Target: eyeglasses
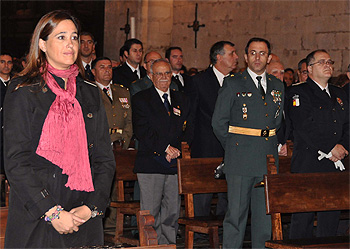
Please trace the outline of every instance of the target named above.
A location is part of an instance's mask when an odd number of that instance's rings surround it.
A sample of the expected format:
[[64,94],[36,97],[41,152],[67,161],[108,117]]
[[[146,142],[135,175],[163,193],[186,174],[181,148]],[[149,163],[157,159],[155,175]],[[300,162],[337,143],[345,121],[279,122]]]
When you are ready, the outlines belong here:
[[163,73],[161,72],[152,73],[157,77],[159,77],[159,78],[164,76],[169,77],[170,76],[172,72],[170,71],[168,71]]
[[306,70],[304,70],[300,73],[303,74],[308,74],[308,71]]
[[335,62],[331,60],[327,60],[324,59],[320,60],[314,63],[308,65],[311,66],[312,66],[316,64],[320,64],[322,66],[326,65],[325,64],[330,66],[334,64]]

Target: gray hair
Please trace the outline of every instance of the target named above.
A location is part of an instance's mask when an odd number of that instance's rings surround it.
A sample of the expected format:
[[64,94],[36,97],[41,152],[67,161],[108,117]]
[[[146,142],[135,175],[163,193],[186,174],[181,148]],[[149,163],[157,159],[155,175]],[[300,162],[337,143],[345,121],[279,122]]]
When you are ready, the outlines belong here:
[[158,59],[154,61],[151,65],[150,69],[150,73],[153,74],[153,68],[154,64],[158,63],[159,62],[164,62],[169,65],[170,70],[171,68],[171,66],[168,60],[161,58],[162,59]]

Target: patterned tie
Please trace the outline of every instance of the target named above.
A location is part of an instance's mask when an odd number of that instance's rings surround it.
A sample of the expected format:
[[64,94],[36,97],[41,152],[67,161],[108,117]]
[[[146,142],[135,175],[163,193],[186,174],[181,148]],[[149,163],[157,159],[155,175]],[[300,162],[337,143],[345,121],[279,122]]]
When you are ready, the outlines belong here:
[[170,116],[170,104],[168,100],[168,95],[169,94],[165,93],[161,96],[164,98],[164,105],[167,111],[169,116]]
[[107,96],[112,103],[112,100],[113,102],[112,97],[109,91],[109,87],[105,87],[104,86],[103,91]]
[[256,78],[258,81],[258,88],[262,96],[265,97],[265,92],[261,84],[261,82],[262,76],[257,76]]

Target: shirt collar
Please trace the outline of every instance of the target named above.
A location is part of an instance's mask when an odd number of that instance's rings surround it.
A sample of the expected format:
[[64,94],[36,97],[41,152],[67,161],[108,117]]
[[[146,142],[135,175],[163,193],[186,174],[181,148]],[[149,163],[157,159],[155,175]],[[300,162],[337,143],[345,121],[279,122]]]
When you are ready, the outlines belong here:
[[168,88],[167,92],[164,92],[155,87],[155,88],[161,99],[164,104],[164,98],[162,97],[164,93],[167,93],[168,95],[168,100],[171,105],[170,90],[170,88]]
[[314,80],[313,80],[319,88],[323,91],[325,89],[328,94],[330,95],[329,86],[328,82],[326,86],[327,87],[324,87],[320,84]]
[[137,65],[137,68],[135,68],[129,64],[127,60],[126,59],[126,63],[132,71],[133,73],[136,69],[139,73],[139,65]]
[[110,89],[111,83],[113,81],[109,81],[111,82],[106,86],[105,86],[102,84],[96,81],[95,82],[100,89],[102,90],[106,87],[109,87]]
[[91,69],[92,60],[88,63],[87,63],[82,60],[83,66],[85,70],[86,65],[89,65],[90,67],[91,70],[92,68]]
[[4,80],[0,75],[0,80],[2,81],[5,86],[7,86],[5,82],[9,81],[11,78],[10,76],[7,80]]
[[215,66],[215,65],[211,68],[213,68],[213,71],[216,76],[217,79],[220,85],[221,88],[223,84],[223,82],[225,77],[229,75],[230,74],[225,75],[218,70]]
[[248,66],[247,71],[251,77],[254,82],[257,88],[258,86],[258,80],[256,78],[257,76],[261,76],[262,77],[261,82],[262,87],[265,89],[265,93],[266,91],[267,86],[266,79],[266,71],[264,71],[264,73],[260,75],[259,75],[254,72],[253,72]]

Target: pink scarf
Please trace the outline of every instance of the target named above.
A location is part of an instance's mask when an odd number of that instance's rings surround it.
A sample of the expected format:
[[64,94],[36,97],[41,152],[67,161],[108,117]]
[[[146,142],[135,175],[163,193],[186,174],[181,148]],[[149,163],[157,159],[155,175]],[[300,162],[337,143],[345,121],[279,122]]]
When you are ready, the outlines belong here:
[[[42,76],[48,86],[57,97],[52,104],[44,123],[38,147],[36,153],[48,160],[62,169],[62,173],[68,175],[68,180],[65,186],[73,190],[84,191],[89,192],[94,191],[88,154],[86,130],[81,107],[79,103],[75,97],[76,93],[76,77],[78,74],[78,66],[74,64],[68,70],[57,70],[47,63],[47,72]],[[62,78],[67,78],[67,90],[62,89],[50,73]]]

